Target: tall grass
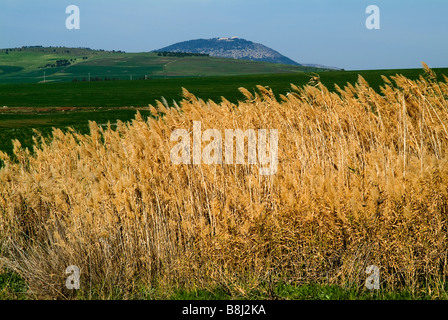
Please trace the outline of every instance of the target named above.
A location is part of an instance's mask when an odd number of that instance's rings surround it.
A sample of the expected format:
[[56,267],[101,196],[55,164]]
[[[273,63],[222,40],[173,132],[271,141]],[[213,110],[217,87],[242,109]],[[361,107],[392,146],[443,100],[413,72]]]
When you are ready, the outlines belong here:
[[[448,78],[437,83],[434,72],[425,66],[426,76],[414,81],[399,75],[385,79],[379,95],[360,76],[356,86],[349,85],[332,93],[315,78],[309,85],[299,88],[293,85],[291,93],[277,101],[272,91],[261,86],[253,93],[241,88],[247,99],[238,103],[205,101],[184,90],[184,100],[169,108],[165,101],[150,107],[155,117],[144,121],[139,115],[130,123],[119,123],[116,129],[102,128],[91,122],[89,135],[54,130],[52,139],[36,138],[33,153],[14,142],[15,162],[2,152],[5,165],[0,172],[0,220],[1,262],[24,278],[36,298],[74,298],[73,293],[65,288],[65,270],[68,265],[78,265],[81,270],[81,296],[88,298],[126,297],[143,286],[169,290],[174,287],[187,289],[221,287],[228,292],[244,296],[262,284],[278,280],[299,283],[319,283],[364,287],[366,266],[373,264],[380,268],[381,288],[428,292],[432,298],[446,297],[448,188]],[[277,129],[279,134],[278,172],[271,176],[261,176],[256,165],[173,165],[170,160],[170,133],[177,128],[192,130],[192,121],[201,121],[203,129]]]

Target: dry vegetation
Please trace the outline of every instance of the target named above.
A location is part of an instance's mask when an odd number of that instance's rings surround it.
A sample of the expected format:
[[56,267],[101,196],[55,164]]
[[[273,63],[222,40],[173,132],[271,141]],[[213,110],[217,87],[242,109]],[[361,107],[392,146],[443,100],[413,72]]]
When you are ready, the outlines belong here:
[[[2,154],[5,165],[0,172],[0,219],[1,263],[26,279],[31,291],[39,298],[73,298],[65,287],[65,267],[76,264],[81,270],[81,290],[85,297],[109,297],[113,291],[130,292],[141,286],[165,288],[209,288],[218,285],[232,293],[243,295],[263,283],[280,279],[297,283],[314,282],[364,287],[366,266],[374,264],[380,268],[382,288],[429,292],[432,297],[446,297],[447,262],[448,172],[448,80],[437,82],[432,71],[425,66],[427,75],[414,82],[399,75],[385,80],[381,95],[377,93],[360,77],[358,83],[330,93],[318,80],[302,88],[292,87],[292,92],[277,101],[270,90],[262,87],[254,94],[241,88],[247,99],[235,105],[225,100],[220,104],[202,101],[186,91],[180,105],[169,108],[164,100],[151,109],[159,115],[144,122],[138,114],[133,123],[119,123],[117,130],[103,129],[92,123],[90,136],[54,130],[52,141],[37,138],[34,153],[28,152],[15,143],[16,161]],[[279,163],[277,175],[261,176],[256,165],[173,165],[170,160],[170,133],[177,128],[191,129],[193,121],[202,121],[202,129],[279,129]]]

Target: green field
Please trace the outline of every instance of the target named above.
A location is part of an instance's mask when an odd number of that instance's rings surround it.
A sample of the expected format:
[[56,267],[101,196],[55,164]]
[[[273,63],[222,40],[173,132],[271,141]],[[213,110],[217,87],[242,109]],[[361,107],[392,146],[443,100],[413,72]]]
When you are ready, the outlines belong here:
[[[244,87],[252,91],[258,85],[269,86],[277,95],[289,92],[291,83],[300,86],[309,82],[310,78],[315,73],[291,73],[287,74],[275,74],[232,76],[177,78],[127,81],[73,82],[25,84],[0,84],[0,150],[12,152],[12,139],[18,139],[26,146],[31,146],[33,131],[33,127],[46,134],[51,132],[52,127],[63,128],[70,126],[83,133],[88,133],[88,120],[92,120],[104,125],[109,121],[114,124],[118,118],[123,121],[128,121],[134,118],[137,108],[145,116],[149,116],[148,105],[164,97],[171,105],[173,100],[178,101],[182,100],[182,86],[203,100],[211,99],[217,102],[223,97],[232,102],[244,99],[243,95],[238,91],[238,87]],[[383,82],[381,75],[390,76],[401,74],[411,79],[415,79],[424,73],[422,69],[405,69],[401,70],[342,71],[324,72],[319,73],[322,82],[331,90],[335,89],[334,83],[343,88],[348,82],[354,84],[360,73],[374,89],[378,91]],[[442,81],[442,74],[448,75],[448,69],[434,69]]]
[[[377,290],[371,291],[363,287],[352,287],[342,288],[334,285],[314,284],[291,284],[278,281],[274,283],[267,283],[252,292],[249,293],[250,299],[257,300],[364,300],[425,300],[429,298],[429,293],[425,292],[415,293],[404,291],[391,292],[383,290]],[[247,297],[241,296],[233,296],[228,294],[227,290],[219,287],[206,290],[202,289],[187,291],[181,289],[173,288],[171,293],[155,288],[147,288],[143,287],[125,296],[119,292],[109,298],[115,300],[183,300],[233,300],[242,299],[247,300]],[[22,300],[33,299],[33,296],[27,292],[27,287],[26,282],[15,273],[8,271],[0,274],[0,300]],[[79,299],[87,299],[80,295]]]
[[[256,75],[182,78],[126,81],[113,81],[69,83],[11,84],[0,84],[0,107],[5,106],[10,108],[23,107],[43,108],[54,107],[121,107],[125,106],[146,107],[163,96],[169,101],[181,99],[181,88],[183,87],[203,99],[221,100],[222,95],[230,101],[235,102],[243,97],[237,89],[241,86],[251,90],[257,85],[270,86],[276,94],[284,94],[289,91],[291,83],[300,86],[307,84],[314,73],[295,73],[293,74],[270,74]],[[335,88],[334,84],[344,87],[348,82],[355,83],[361,74],[376,91],[383,83],[381,75],[390,76],[401,74],[411,79],[415,79],[424,73],[422,69],[405,69],[401,70],[336,71],[318,73],[323,84],[331,90]],[[443,69],[433,69],[440,76],[448,73],[448,68]]]
[[[321,71],[326,69],[241,60],[229,59],[204,56],[172,56],[149,52],[137,53],[130,53],[73,48],[26,48],[0,49],[0,83],[27,83],[50,82],[90,81],[152,79],[178,77],[225,76],[251,74],[284,73],[291,73],[315,71]],[[57,65],[58,61],[67,61],[68,65]]]

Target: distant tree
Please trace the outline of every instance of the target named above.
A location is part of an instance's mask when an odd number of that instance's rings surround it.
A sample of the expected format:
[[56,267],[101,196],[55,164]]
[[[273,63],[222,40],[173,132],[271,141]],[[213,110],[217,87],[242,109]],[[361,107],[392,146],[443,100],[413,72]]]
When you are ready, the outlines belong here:
[[[71,64],[69,60],[65,59],[61,59],[63,60],[58,60],[56,61],[56,65],[58,67],[67,66]],[[52,67],[56,66],[54,64],[53,63]]]

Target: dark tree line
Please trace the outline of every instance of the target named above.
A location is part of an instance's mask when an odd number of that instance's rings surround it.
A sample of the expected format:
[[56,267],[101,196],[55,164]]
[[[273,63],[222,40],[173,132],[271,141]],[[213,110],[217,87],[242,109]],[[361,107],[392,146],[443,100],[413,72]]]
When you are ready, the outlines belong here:
[[45,65],[46,66],[41,66],[38,68],[49,68],[60,67],[67,66],[71,65],[71,60],[72,62],[75,60],[71,59],[69,60],[65,59],[61,59],[63,60],[58,60],[54,63],[50,63]]
[[162,51],[164,52],[158,52],[158,56],[178,57],[183,57],[200,56],[209,56],[209,54],[196,53],[180,52],[168,52]]

